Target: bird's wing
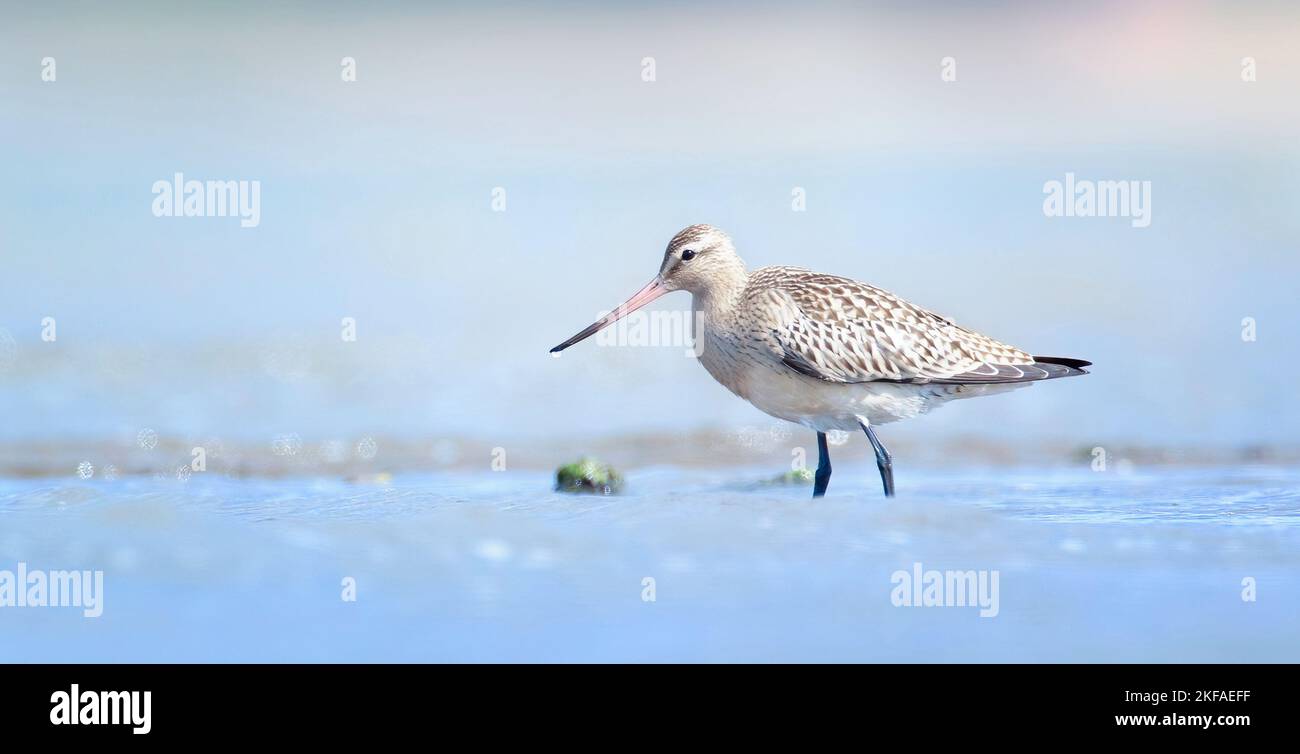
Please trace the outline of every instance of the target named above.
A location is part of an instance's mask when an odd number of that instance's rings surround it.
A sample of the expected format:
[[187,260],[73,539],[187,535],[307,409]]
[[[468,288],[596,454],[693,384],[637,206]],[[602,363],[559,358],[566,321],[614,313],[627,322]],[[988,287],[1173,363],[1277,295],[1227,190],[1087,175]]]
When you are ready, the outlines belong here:
[[787,367],[811,377],[837,383],[887,382],[959,384],[992,384],[1046,379],[1081,372],[1073,366],[1038,362],[1030,354],[957,325],[939,315],[909,303],[884,290],[845,278],[789,268],[767,268],[756,272],[752,282],[756,303],[769,313],[764,319],[768,332],[763,334],[774,353]]

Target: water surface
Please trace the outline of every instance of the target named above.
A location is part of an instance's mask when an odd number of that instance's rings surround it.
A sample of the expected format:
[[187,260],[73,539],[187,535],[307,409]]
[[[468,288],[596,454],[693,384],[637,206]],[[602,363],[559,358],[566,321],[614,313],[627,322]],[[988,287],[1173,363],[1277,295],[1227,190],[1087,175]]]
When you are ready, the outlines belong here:
[[[1261,467],[1099,473],[1078,470],[906,471],[899,474],[900,498],[885,501],[872,470],[837,469],[829,497],[812,502],[807,488],[763,486],[763,469],[634,469],[627,494],[608,498],[556,494],[544,472],[404,474],[362,482],[308,477],[241,479],[197,473],[184,482],[169,478],[0,480],[0,568],[103,569],[104,615],[90,620],[73,608],[0,608],[0,660],[7,661],[1089,661],[1298,661],[1300,628],[1300,470]],[[926,569],[999,572],[998,615],[983,619],[975,607],[895,607],[891,575],[918,562]],[[357,582],[355,602],[340,598],[348,576]],[[1245,578],[1255,579],[1256,600],[1242,600]],[[654,601],[645,601],[647,578],[654,579]]]

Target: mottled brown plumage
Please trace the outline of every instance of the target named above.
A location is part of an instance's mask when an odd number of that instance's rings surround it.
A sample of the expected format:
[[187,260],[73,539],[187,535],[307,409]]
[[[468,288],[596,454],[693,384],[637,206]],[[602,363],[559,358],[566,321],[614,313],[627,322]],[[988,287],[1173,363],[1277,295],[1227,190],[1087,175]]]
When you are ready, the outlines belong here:
[[845,278],[789,267],[767,267],[756,271],[749,278],[742,317],[760,317],[771,326],[772,338],[787,365],[811,376],[833,382],[858,383],[884,380],[920,382],[955,379],[967,374],[976,375],[989,366],[1031,365],[1035,361],[1028,353],[956,325],[945,318],[907,302],[882,289]]

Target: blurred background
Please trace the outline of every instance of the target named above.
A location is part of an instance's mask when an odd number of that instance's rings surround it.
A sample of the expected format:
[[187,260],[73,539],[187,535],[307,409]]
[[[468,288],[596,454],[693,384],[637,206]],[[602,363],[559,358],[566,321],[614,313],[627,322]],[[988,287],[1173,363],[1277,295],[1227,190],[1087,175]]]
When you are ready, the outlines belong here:
[[[718,386],[680,347],[578,347],[555,361],[546,351],[653,276],[668,238],[683,225],[702,221],[728,229],[749,265],[792,264],[866,280],[1031,352],[1094,360],[1094,376],[957,405],[887,431],[898,441],[960,436],[1032,448],[1046,441],[1225,447],[1291,445],[1298,440],[1296,305],[1300,105],[1296,7],[1289,3],[1137,3],[1048,8],[1015,4],[756,4],[402,4],[238,4],[212,8],[143,2],[116,7],[54,3],[11,8],[1,33],[0,90],[6,180],[0,183],[0,441],[11,444],[132,438],[140,431],[264,444],[286,432],[311,440],[387,435],[397,442],[453,438],[495,446],[551,438],[731,430],[772,421]],[[197,180],[260,180],[261,225],[244,230],[236,219],[153,217],[151,185],[178,172]],[[1126,218],[1046,218],[1042,185],[1069,172],[1081,179],[1151,181],[1151,226],[1135,229]],[[57,59],[57,82],[41,81],[43,57]],[[356,342],[340,339],[342,317],[356,319]],[[1242,341],[1242,318],[1256,319],[1258,340]],[[56,319],[57,341],[42,341],[42,318]],[[1257,60],[1257,81],[1243,82],[1243,57]],[[342,58],[356,60],[356,81],[342,82]],[[942,58],[954,58],[956,81],[941,80]],[[683,292],[654,306],[687,311]],[[794,188],[805,190],[806,212],[791,211]],[[496,187],[505,190],[506,211],[492,211]],[[654,81],[643,81],[645,57],[654,57]]]

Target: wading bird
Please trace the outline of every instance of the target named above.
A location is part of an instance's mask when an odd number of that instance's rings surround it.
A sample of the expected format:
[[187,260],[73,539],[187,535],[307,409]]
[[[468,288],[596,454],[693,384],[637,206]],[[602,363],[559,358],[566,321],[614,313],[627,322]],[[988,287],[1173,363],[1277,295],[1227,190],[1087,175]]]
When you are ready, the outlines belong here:
[[817,434],[819,457],[813,496],[824,496],[831,474],[826,432],[863,430],[873,447],[886,497],[894,494],[892,459],[873,427],[922,414],[950,400],[994,394],[1043,380],[1085,374],[1090,362],[1077,359],[1037,356],[979,334],[873,286],[850,279],[787,266],[771,266],[748,272],[727,234],[709,225],[693,225],[676,234],[667,246],[658,275],[617,309],[550,350],[560,352],[669,292],[683,290],[692,293],[698,339],[695,349],[703,366],[718,382],[765,413],[813,429]]

